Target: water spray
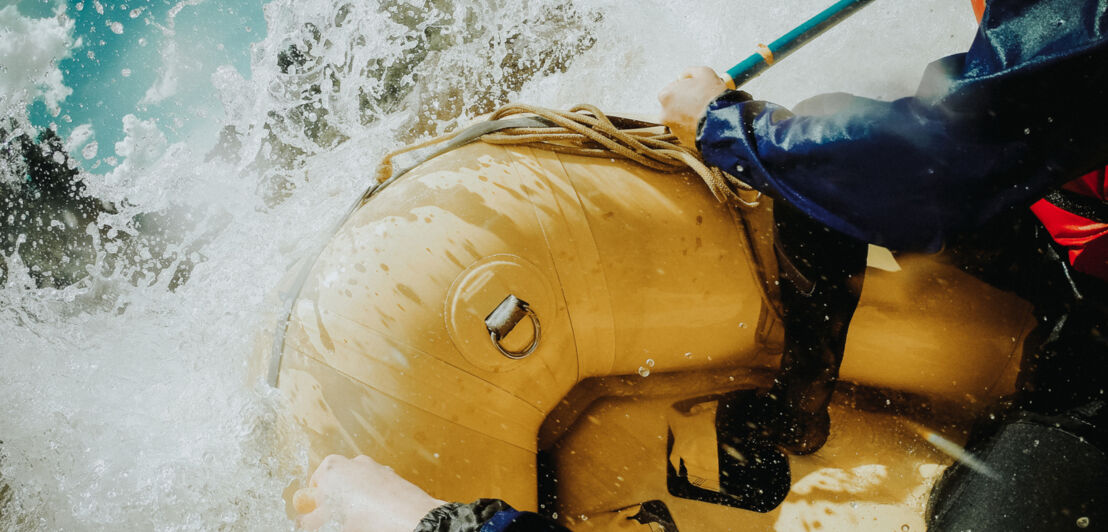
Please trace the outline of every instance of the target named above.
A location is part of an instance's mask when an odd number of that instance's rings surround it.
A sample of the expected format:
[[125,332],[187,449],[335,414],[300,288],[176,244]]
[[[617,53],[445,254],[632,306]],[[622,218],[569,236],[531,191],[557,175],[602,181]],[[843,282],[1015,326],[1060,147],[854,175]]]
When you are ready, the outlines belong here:
[[1000,480],[1000,475],[978,458],[960,445],[921,425],[905,421],[909,426],[925,440],[937,449],[947,455],[962,463],[974,471],[994,480]]

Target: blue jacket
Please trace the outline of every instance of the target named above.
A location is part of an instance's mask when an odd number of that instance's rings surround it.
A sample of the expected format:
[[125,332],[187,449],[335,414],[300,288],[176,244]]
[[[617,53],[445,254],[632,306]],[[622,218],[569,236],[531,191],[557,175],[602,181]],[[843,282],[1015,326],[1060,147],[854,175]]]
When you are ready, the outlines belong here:
[[833,114],[797,115],[774,103],[751,100],[740,92],[727,92],[710,105],[697,137],[704,159],[776,198],[788,202],[824,224],[858,239],[898,249],[936,250],[952,234],[974,228],[1007,209],[1026,208],[1049,189],[1107,163],[1108,148],[1108,0],[991,0],[970,51],[944,58],[928,66],[916,96],[888,102],[840,94],[821,96],[807,103],[835,105]]

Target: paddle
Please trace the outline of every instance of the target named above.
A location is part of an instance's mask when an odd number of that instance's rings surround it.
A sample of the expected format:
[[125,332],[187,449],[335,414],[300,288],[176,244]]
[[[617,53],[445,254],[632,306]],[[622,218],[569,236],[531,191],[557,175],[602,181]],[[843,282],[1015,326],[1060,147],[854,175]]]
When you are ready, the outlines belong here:
[[735,89],[758,75],[770,66],[783,59],[794,51],[867,5],[873,0],[840,0],[834,4],[768,45],[759,44],[759,50],[728,70],[722,77],[728,89]]

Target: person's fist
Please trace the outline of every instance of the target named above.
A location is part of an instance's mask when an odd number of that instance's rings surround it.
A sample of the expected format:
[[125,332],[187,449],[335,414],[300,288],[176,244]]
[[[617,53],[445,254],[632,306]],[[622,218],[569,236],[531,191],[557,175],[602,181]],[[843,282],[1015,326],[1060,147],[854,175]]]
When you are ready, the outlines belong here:
[[402,478],[389,468],[377,463],[365,455],[350,459],[335,454],[325,458],[311,477],[308,487],[298,490],[293,497],[293,506],[298,515],[298,525],[308,530],[314,530],[330,522],[337,522],[345,532],[411,532],[428,512],[445,503],[431,497],[418,487]]
[[685,71],[677,80],[670,83],[659,92],[658,99],[663,108],[658,121],[670,128],[682,144],[691,148],[695,147],[696,126],[700,118],[705,112],[708,104],[725,91],[726,87],[715,71],[708,67],[693,67]]

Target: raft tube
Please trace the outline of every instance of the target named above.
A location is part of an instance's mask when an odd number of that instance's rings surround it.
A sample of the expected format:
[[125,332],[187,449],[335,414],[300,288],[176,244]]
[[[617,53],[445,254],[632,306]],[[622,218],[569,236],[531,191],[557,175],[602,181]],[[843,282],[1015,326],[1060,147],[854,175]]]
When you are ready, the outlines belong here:
[[[309,434],[313,463],[332,453],[370,455],[440,499],[462,501],[494,496],[526,511],[537,509],[537,435],[548,414],[583,380],[595,377],[705,371],[763,371],[775,365],[781,334],[755,257],[773,242],[765,207],[746,211],[718,203],[694,175],[657,173],[622,161],[568,155],[524,147],[505,147],[476,142],[420,164],[355,209],[307,271],[271,360],[277,386],[289,396],[295,416]],[[1027,303],[974,280],[936,257],[899,257],[899,263],[869,270],[861,303],[852,324],[841,378],[869,386],[958,401],[985,401],[1011,391],[1023,337],[1033,324]]]

